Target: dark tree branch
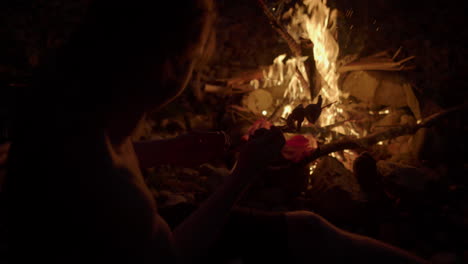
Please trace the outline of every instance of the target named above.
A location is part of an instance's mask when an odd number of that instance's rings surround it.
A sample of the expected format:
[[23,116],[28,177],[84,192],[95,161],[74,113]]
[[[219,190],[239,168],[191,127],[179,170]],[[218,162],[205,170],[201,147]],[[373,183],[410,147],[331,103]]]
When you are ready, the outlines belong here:
[[267,17],[270,23],[274,30],[278,32],[278,33],[287,43],[293,54],[298,57],[303,55],[302,54],[302,48],[287,31],[278,21],[275,16],[269,9],[265,2],[262,0],[257,0],[258,3]]
[[447,116],[456,112],[464,111],[468,109],[468,104],[464,104],[464,105],[453,107],[441,112],[431,115],[418,124],[411,126],[409,125],[396,127],[365,137],[357,139],[353,138],[348,138],[329,143],[321,146],[302,162],[306,164],[331,153],[348,149],[353,149],[369,147],[381,141],[392,139],[404,135],[415,134],[420,129],[429,127]]

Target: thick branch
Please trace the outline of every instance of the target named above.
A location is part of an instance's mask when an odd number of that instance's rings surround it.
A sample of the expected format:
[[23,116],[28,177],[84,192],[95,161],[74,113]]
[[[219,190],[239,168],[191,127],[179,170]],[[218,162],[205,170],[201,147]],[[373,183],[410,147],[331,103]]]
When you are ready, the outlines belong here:
[[321,157],[334,152],[350,149],[362,148],[371,146],[381,141],[392,139],[397,137],[416,133],[419,129],[429,127],[443,118],[450,114],[461,111],[464,111],[468,109],[468,104],[453,107],[441,112],[431,115],[418,124],[413,126],[408,125],[397,127],[362,138],[357,139],[353,138],[349,138],[340,140],[327,144],[321,146],[310,156],[304,160],[304,163],[309,163]]
[[[257,0],[258,3],[267,17],[270,23],[273,28],[286,42],[288,46],[292,52],[294,56],[299,57],[303,55],[303,51],[302,47],[288,32],[278,21],[273,13],[269,9],[264,0]],[[314,86],[319,86],[319,82],[314,79],[319,77],[318,72],[317,72],[313,55],[313,49],[310,47],[308,47],[307,53],[310,57],[304,62],[306,72],[309,82],[303,82],[306,80],[298,70],[298,74],[302,84],[309,88],[311,96],[311,100],[315,98],[319,91],[319,87]]]
[[287,31],[278,21],[275,17],[273,13],[271,12],[266,4],[263,0],[257,0],[258,3],[269,20],[269,21],[271,25],[280,35],[287,43],[289,47],[295,56],[299,57],[302,56],[302,51],[301,47]]
[[[296,73],[298,76],[299,81],[300,81],[302,86],[305,87],[310,87],[309,83],[307,81],[302,74],[298,68],[296,68]],[[307,67],[306,70],[307,72]],[[310,81],[310,78],[309,79]]]

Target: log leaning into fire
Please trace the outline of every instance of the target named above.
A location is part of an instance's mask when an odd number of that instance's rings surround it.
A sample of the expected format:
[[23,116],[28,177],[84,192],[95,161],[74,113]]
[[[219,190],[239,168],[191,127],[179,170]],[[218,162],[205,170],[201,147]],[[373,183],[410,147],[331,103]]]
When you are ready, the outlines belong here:
[[278,20],[275,16],[269,9],[265,2],[262,0],[257,0],[258,3],[267,17],[271,25],[275,31],[277,31],[280,36],[284,39],[294,55],[299,57],[302,56],[302,49],[301,47],[288,32],[285,28],[285,27],[280,24]]
[[309,57],[304,63],[305,68],[308,79],[307,83],[306,79],[298,69],[296,72],[304,88],[309,88],[311,97],[312,100],[317,96],[320,91],[320,76],[316,68],[313,53],[313,44],[309,43],[304,47],[293,38],[270,10],[264,1],[265,0],[257,0],[257,2],[262,9],[269,21],[273,29],[285,40],[287,44],[294,56],[298,57],[302,57],[305,50]]
[[335,152],[347,149],[355,149],[369,147],[381,141],[392,139],[405,135],[415,134],[420,129],[429,127],[443,118],[454,113],[468,110],[468,104],[464,104],[464,105],[453,107],[441,112],[432,115],[426,118],[417,124],[412,126],[410,125],[392,128],[382,132],[358,139],[350,138],[340,140],[326,144],[321,146],[308,157],[303,160],[304,164],[310,163],[319,158]]

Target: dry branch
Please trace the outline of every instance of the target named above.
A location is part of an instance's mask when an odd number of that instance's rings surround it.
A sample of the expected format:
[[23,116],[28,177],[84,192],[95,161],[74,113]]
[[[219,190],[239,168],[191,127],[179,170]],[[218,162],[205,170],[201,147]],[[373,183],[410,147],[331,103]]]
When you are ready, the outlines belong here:
[[350,64],[347,65],[339,68],[338,72],[342,73],[350,71],[376,70],[389,71],[398,71],[409,70],[414,69],[414,67],[402,65],[404,63],[410,59],[412,59],[415,57],[410,57],[406,59],[398,62],[358,62]]
[[415,58],[415,56],[411,56],[406,58],[399,61],[394,61],[401,52],[401,48],[391,57],[389,57],[388,51],[385,51],[377,53],[368,57],[362,58],[358,61],[352,62],[339,68],[338,72],[342,73],[350,71],[369,70],[397,71],[408,70],[412,69],[415,67],[405,65],[405,63]]
[[270,23],[274,30],[276,30],[280,35],[287,43],[289,47],[295,56],[299,57],[302,56],[302,48],[287,31],[278,21],[275,17],[273,13],[271,12],[266,4],[263,0],[257,0],[258,3],[269,20]]
[[426,118],[416,125],[411,126],[409,125],[396,127],[391,129],[358,139],[352,138],[343,139],[320,146],[319,148],[303,161],[306,164],[331,153],[348,149],[353,149],[369,147],[381,141],[392,139],[404,135],[415,134],[420,129],[429,127],[438,121],[450,114],[468,109],[468,104],[453,107],[441,112],[432,115]]

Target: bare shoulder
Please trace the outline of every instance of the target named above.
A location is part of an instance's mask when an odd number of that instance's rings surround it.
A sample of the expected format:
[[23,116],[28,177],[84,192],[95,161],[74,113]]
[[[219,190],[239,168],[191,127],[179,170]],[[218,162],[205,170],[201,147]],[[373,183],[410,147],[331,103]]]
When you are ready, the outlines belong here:
[[168,225],[158,213],[153,198],[146,187],[134,181],[131,172],[119,169],[112,177],[111,181],[108,185],[108,190],[103,190],[99,197],[95,201],[102,201],[95,207],[98,211],[95,224],[95,230],[100,230],[100,236],[104,236],[104,240],[110,245],[112,251],[119,250],[132,257],[137,259],[142,258],[146,261],[158,262],[162,259],[166,259],[173,263],[176,257],[176,251],[174,245],[171,231]]
[[144,180],[131,144],[127,144],[116,147],[106,142],[106,154],[109,158],[103,174],[95,175],[95,179],[89,186],[94,196],[90,197],[90,204],[95,208],[97,229],[101,236],[107,236],[106,240],[112,247],[128,253],[133,258],[156,262],[166,258],[172,263],[175,256],[174,244],[172,238],[172,234],[167,224],[158,213],[156,203]]

